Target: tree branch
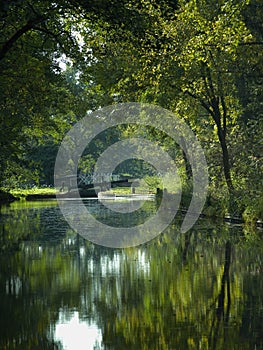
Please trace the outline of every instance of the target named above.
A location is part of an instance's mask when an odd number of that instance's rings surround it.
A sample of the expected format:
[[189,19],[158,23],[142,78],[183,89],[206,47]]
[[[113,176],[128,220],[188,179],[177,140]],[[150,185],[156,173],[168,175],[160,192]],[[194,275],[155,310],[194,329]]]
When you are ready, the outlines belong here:
[[209,104],[208,104],[201,98],[195,94],[191,92],[188,90],[186,90],[185,93],[187,94],[191,97],[198,101],[199,101],[203,108],[205,108],[208,112],[213,118],[215,121],[215,117],[214,112],[210,107]]
[[62,31],[59,33],[54,33],[47,28],[45,27],[34,26],[34,28],[33,29],[44,33],[51,37],[53,37],[57,42],[62,49],[66,52],[65,46],[61,40],[60,39],[62,34],[66,34],[68,38],[71,42],[72,46],[75,46],[76,44],[73,39],[67,31]]
[[5,43],[2,47],[0,51],[0,61],[5,58],[5,57],[9,50],[11,50],[11,49],[15,43],[21,36],[29,31],[34,28],[35,25],[40,23],[44,21],[45,19],[43,16],[39,15],[39,16],[31,20],[30,20],[22,27],[8,40]]

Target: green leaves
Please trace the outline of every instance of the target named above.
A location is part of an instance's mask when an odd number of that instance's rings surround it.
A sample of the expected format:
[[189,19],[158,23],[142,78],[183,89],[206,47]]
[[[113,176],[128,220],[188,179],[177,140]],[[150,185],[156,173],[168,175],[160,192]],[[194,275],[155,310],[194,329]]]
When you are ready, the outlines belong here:
[[[169,1],[129,0],[98,2],[75,0],[59,1],[55,3],[44,1],[22,1],[2,2],[0,9],[2,30],[0,35],[2,58],[0,62],[1,79],[0,84],[0,140],[2,148],[1,169],[5,168],[7,159],[20,159],[24,143],[31,145],[32,139],[45,140],[42,135],[47,134],[56,140],[61,139],[66,130],[87,112],[113,103],[139,101],[157,104],[172,110],[186,120],[199,137],[207,153],[212,182],[222,184],[225,175],[230,182],[234,179],[235,187],[240,182],[244,188],[249,185],[239,174],[239,167],[245,174],[251,160],[260,157],[262,128],[258,126],[258,121],[263,112],[261,101],[263,63],[262,44],[262,24],[263,6],[259,0],[242,1],[232,0]],[[248,173],[255,179],[260,175],[252,166]],[[62,71],[60,66],[62,58],[67,61]],[[93,164],[88,157],[85,168]],[[256,142],[252,142],[252,134]]]

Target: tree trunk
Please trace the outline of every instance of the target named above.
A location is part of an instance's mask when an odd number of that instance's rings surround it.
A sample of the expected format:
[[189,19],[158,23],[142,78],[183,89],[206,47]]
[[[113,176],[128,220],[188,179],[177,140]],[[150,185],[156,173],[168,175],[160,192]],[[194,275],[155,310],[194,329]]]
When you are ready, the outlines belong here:
[[182,135],[180,138],[180,139],[182,147],[182,153],[184,161],[186,174],[188,182],[190,182],[192,179],[192,171],[191,166],[188,159],[186,152],[186,146],[185,139]]
[[231,176],[231,168],[230,163],[228,150],[226,142],[225,134],[221,126],[219,125],[217,125],[218,133],[218,135],[222,151],[223,163],[223,168],[224,174],[229,192],[231,194],[232,194],[234,189],[233,186]]

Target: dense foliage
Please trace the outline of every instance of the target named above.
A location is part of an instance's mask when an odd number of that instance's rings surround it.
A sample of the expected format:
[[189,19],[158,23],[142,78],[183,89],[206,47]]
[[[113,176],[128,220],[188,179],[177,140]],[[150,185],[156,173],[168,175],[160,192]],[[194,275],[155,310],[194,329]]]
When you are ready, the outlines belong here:
[[[112,0],[95,2],[78,0],[56,1],[29,1],[14,0],[1,2],[0,8],[1,24],[0,49],[0,142],[1,146],[0,165],[1,184],[10,187],[30,182],[52,184],[52,170],[58,144],[67,130],[88,111],[114,103],[130,101],[149,102],[169,109],[189,124],[200,140],[205,150],[209,168],[211,193],[217,197],[234,197],[242,211],[246,209],[259,217],[262,209],[259,203],[262,191],[262,164],[263,100],[262,88],[263,70],[263,27],[262,23],[263,5],[259,0],[186,1]],[[82,165],[84,169],[91,170],[94,163],[94,154],[86,153]],[[162,140],[164,147],[171,149],[176,148],[169,140]],[[123,137],[132,134],[133,130],[117,130]]]

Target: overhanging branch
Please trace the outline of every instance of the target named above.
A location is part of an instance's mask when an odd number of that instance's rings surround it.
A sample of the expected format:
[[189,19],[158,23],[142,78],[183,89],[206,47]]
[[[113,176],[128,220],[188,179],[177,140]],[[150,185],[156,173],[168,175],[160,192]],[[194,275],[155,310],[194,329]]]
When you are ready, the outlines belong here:
[[44,21],[46,19],[42,16],[39,16],[35,18],[30,20],[22,27],[8,40],[5,43],[0,50],[0,61],[5,57],[9,50],[11,50],[11,49],[17,40],[24,34],[33,29],[35,25],[40,23]]

